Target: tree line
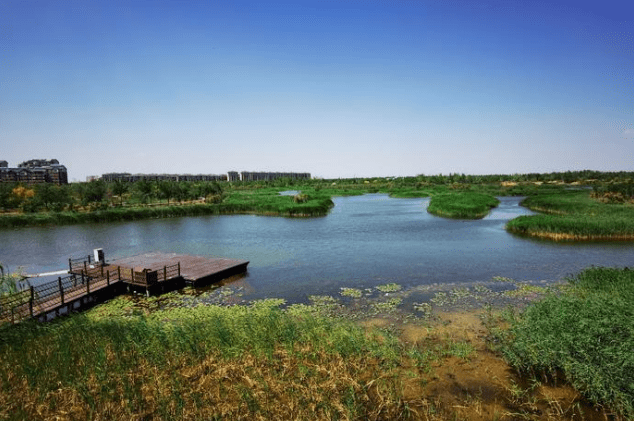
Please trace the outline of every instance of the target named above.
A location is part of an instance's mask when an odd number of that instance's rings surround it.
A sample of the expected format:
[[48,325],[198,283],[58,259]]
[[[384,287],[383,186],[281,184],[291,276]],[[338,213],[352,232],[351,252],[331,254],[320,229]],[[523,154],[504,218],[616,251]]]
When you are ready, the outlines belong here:
[[133,182],[120,181],[106,182],[102,180],[74,183],[60,186],[48,183],[32,185],[17,183],[0,183],[0,209],[5,211],[18,210],[29,213],[43,211],[79,210],[81,208],[99,208],[111,206],[125,206],[163,202],[167,204],[195,200],[203,198],[207,202],[217,203],[222,200],[227,189],[247,189],[267,187],[297,189],[305,186],[317,189],[328,188],[334,185],[358,185],[362,189],[367,184],[383,183],[388,187],[396,188],[411,187],[417,188],[424,185],[489,184],[504,182],[558,182],[569,183],[578,182],[592,185],[598,193],[608,192],[621,194],[627,198],[634,194],[634,172],[605,172],[589,170],[545,173],[476,175],[469,175],[456,173],[431,175],[421,174],[409,177],[360,178],[338,179],[322,179],[318,178],[297,180],[284,178],[274,180],[225,182],[209,181],[192,182],[184,181],[154,181],[144,180]]
[[0,183],[0,209],[5,211],[18,210],[28,213],[43,211],[79,210],[81,208],[99,208],[117,206],[147,204],[162,201],[169,205],[170,203],[196,200],[201,198],[210,201],[216,201],[221,197],[223,190],[220,184],[214,181],[208,182],[199,182],[149,181],[145,180],[133,183],[118,181],[107,183],[101,180],[88,182],[74,183],[66,185],[56,185],[48,183],[29,185],[18,183]]

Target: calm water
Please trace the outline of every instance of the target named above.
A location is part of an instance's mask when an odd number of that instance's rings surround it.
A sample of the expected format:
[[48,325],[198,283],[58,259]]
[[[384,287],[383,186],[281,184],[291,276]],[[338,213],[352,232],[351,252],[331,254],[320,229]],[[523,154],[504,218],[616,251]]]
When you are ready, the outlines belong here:
[[247,298],[278,297],[294,302],[305,300],[308,295],[317,294],[338,295],[341,286],[365,288],[395,281],[405,287],[429,284],[486,282],[496,275],[524,281],[556,281],[591,265],[634,266],[634,243],[556,244],[517,237],[504,231],[505,223],[516,216],[531,213],[518,205],[520,198],[502,198],[502,203],[486,219],[475,221],[448,220],[430,215],[425,210],[429,199],[394,199],[378,194],[333,199],[336,205],[328,216],[322,218],[296,219],[243,215],[176,218],[135,222],[8,230],[0,231],[0,262],[14,270],[21,265],[28,274],[64,269],[68,258],[85,255],[95,248],[104,248],[107,260],[152,251],[159,251],[225,257],[249,260],[248,274],[241,281],[246,286]]

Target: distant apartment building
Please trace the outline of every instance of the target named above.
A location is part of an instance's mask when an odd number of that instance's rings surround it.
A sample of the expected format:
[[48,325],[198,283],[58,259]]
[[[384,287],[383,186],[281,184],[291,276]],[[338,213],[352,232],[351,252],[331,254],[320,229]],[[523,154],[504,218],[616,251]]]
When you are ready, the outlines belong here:
[[60,185],[68,183],[68,178],[66,166],[59,164],[59,160],[53,159],[49,160],[41,159],[33,159],[19,164],[17,168],[13,168],[9,167],[7,161],[0,161],[0,182],[21,182],[29,184],[46,183],[52,183]]
[[127,173],[107,173],[102,175],[101,179],[107,182],[121,181],[130,182],[135,182],[143,180],[152,181],[227,181],[227,175],[223,174],[219,175],[209,174],[144,174],[139,173],[135,174]]
[[277,179],[281,178],[300,179],[310,179],[311,177],[310,173],[281,172],[253,172],[241,171],[241,181],[268,181]]
[[230,171],[226,174],[215,175],[213,174],[144,174],[139,173],[135,174],[127,173],[106,173],[101,176],[101,179],[107,182],[121,181],[130,182],[135,182],[143,180],[152,181],[227,181],[231,182],[238,181],[268,181],[281,178],[300,179],[311,179],[311,173],[279,172],[250,172],[244,171],[240,172],[234,171]]

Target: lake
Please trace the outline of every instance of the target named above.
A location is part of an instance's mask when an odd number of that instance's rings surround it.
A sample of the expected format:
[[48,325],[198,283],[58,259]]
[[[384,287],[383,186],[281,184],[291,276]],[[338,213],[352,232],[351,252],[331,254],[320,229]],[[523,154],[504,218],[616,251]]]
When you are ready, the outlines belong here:
[[239,280],[247,299],[271,297],[283,298],[290,302],[304,302],[309,295],[338,295],[341,287],[369,288],[395,281],[405,288],[423,285],[446,284],[471,285],[488,281],[497,276],[523,281],[555,282],[588,266],[632,266],[634,262],[634,242],[561,244],[518,237],[504,231],[504,224],[513,217],[532,213],[519,205],[520,197],[502,197],[500,205],[484,219],[472,221],[443,219],[425,212],[429,199],[393,199],[381,193],[359,196],[334,198],[335,208],[325,217],[305,219],[240,215],[189,217],[103,224],[24,228],[0,231],[0,263],[12,270],[22,267],[27,274],[65,269],[69,258],[90,254],[94,248],[103,248],[107,260],[154,251],[159,251],[249,260],[248,273]]

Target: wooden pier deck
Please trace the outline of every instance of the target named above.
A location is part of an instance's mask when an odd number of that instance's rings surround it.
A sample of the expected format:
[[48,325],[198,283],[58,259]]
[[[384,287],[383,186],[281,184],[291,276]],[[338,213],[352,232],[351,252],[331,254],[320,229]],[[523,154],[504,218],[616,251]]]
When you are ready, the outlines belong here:
[[174,289],[186,284],[197,286],[206,283],[215,282],[236,274],[245,272],[249,261],[155,252],[128,257],[104,264],[86,259],[69,259],[69,276],[10,295],[2,297],[0,301],[0,322],[14,322],[31,317],[44,317],[53,312],[57,313],[64,308],[68,311],[89,302],[101,301],[100,297],[116,295],[131,287],[142,287],[149,296],[150,291],[159,293],[167,289]]
[[246,271],[249,261],[228,259],[226,258],[212,258],[200,256],[186,255],[171,253],[154,252],[120,259],[110,262],[110,265],[131,269],[139,272],[144,269],[151,271],[160,271],[167,267],[173,266],[180,263],[180,276],[186,283],[194,285],[216,281],[225,278],[234,274]]

